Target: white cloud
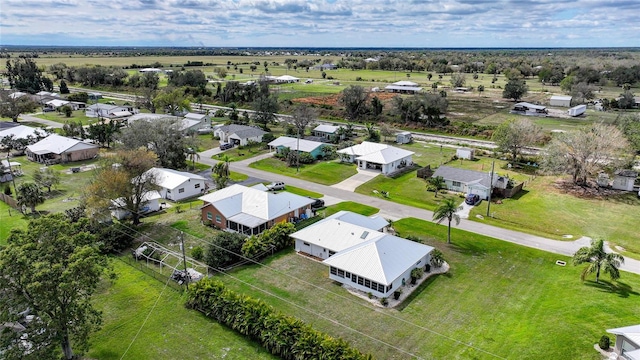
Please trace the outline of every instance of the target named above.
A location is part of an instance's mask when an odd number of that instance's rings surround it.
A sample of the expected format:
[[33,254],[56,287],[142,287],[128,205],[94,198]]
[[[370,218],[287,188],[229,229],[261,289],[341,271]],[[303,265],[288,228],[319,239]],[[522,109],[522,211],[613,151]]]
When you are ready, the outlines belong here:
[[612,38],[617,46],[637,46],[640,42],[640,26],[636,20],[640,7],[638,0],[607,1],[603,0],[411,0],[186,0],[3,0],[0,28],[0,42],[4,44],[101,45],[263,46],[384,47],[406,46],[417,47],[527,47],[550,46],[609,46]]

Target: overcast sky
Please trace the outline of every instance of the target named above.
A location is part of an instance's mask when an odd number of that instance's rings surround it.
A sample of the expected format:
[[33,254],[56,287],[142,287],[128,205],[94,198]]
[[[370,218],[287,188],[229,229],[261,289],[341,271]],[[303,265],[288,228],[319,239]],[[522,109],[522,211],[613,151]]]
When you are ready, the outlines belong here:
[[385,0],[272,0],[268,1],[254,0],[0,0],[0,45],[185,46],[228,47],[240,46],[281,47],[613,47],[640,47],[640,0]]

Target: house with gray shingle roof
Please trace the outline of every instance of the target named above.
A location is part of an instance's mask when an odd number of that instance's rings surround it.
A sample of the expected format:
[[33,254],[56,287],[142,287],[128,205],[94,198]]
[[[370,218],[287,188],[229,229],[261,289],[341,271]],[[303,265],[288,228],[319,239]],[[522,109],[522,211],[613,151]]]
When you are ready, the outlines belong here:
[[232,143],[235,145],[246,146],[249,141],[262,142],[262,136],[268,132],[266,132],[256,127],[232,124],[219,127],[214,130],[214,136],[219,137],[222,143]]
[[[479,195],[481,199],[487,200],[492,186],[491,181],[491,174],[488,172],[484,172],[462,169],[446,166],[440,166],[431,177],[441,176],[444,180],[448,190],[468,194],[475,194]],[[493,181],[493,188],[506,188],[508,182],[494,172]]]

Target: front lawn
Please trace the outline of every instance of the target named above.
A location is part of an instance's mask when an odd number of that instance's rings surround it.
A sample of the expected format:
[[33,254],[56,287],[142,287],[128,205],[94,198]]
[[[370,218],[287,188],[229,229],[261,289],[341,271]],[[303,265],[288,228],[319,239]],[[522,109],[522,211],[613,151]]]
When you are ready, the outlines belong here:
[[319,198],[323,196],[323,194],[311,191],[293,186],[289,185],[286,185],[285,191],[302,196],[304,196],[314,198]]
[[325,216],[329,216],[343,210],[352,212],[367,216],[373,215],[379,212],[379,209],[374,207],[354,202],[348,201],[344,201],[327,207],[323,215]]
[[249,147],[234,147],[216,155],[212,155],[212,159],[217,160],[221,160],[225,155],[229,157],[229,162],[235,162],[240,161],[254,157],[260,155],[268,153],[270,149],[262,148],[263,143]]
[[[233,277],[225,276],[219,278],[231,288],[254,297],[261,298],[284,312],[301,318],[318,329],[343,338],[362,351],[371,353],[378,359],[409,359],[408,353],[424,359],[498,359],[601,359],[592,347],[608,328],[635,324],[640,310],[640,276],[624,273],[620,282],[596,284],[590,279],[583,284],[580,280],[581,267],[555,265],[556,260],[570,260],[565,257],[454,229],[452,233],[453,244],[446,245],[446,227],[415,219],[403,219],[393,225],[400,234],[417,236],[441,250],[451,266],[450,272],[427,281],[398,309],[374,308],[364,301],[353,296],[328,278],[328,270],[325,265],[297,255],[292,251],[282,253],[265,261],[267,266],[248,266],[232,272]],[[404,353],[381,342],[403,349]],[[359,331],[373,338],[362,336]]]
[[171,287],[164,288],[164,284],[118,259],[114,259],[112,263],[118,278],[114,283],[103,282],[98,293],[93,300],[95,305],[103,314],[102,329],[91,337],[91,347],[86,357],[96,359],[122,359],[125,353],[124,359],[276,359],[257,344],[195,311],[186,309],[184,305],[185,300],[183,296]]
[[297,178],[325,185],[332,185],[340,182],[357,173],[355,164],[347,164],[336,161],[325,162],[319,161],[313,164],[305,165],[300,165],[300,171],[296,172],[296,167],[288,167],[286,163],[276,158],[266,158],[250,164],[249,167]]
[[77,123],[79,120],[83,126],[98,122],[99,119],[95,117],[87,117],[84,110],[77,110],[72,112],[72,117],[66,117],[65,113],[51,112],[47,112],[34,116],[39,118],[57,122],[63,124],[67,122]]

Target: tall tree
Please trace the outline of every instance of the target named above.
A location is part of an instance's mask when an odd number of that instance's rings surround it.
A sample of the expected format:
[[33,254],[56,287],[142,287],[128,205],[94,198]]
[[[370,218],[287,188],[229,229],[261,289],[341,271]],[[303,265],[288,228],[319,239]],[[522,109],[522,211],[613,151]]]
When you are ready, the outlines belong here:
[[50,80],[45,84],[42,72],[34,60],[31,57],[23,56],[21,57],[7,60],[6,65],[9,82],[12,88],[34,94],[48,87]]
[[276,114],[279,109],[279,107],[276,94],[271,94],[268,81],[264,80],[259,80],[259,89],[258,94],[253,102],[253,108],[255,112],[254,121],[260,125],[264,129],[268,129],[268,124],[274,122],[276,118]]
[[292,122],[299,136],[303,137],[305,133],[307,126],[312,122],[317,119],[318,115],[316,109],[312,108],[305,104],[298,104],[294,110],[292,118]]
[[101,146],[109,148],[114,139],[114,138],[119,131],[122,126],[119,122],[114,121],[110,121],[101,117],[98,122],[90,124],[87,130],[87,138],[91,139],[98,142]]
[[456,221],[456,225],[460,223],[460,218],[457,212],[463,208],[457,205],[455,198],[446,198],[440,203],[434,212],[433,219],[438,223],[440,223],[446,219],[448,222],[448,243],[451,243],[451,225],[452,221]]
[[59,89],[61,94],[69,94],[70,92],[69,87],[68,89],[67,83],[63,80],[60,81]]
[[357,85],[351,85],[343,90],[339,99],[345,108],[346,116],[350,121],[359,121],[367,112],[367,102],[370,94],[361,86]]
[[184,90],[180,88],[165,88],[165,90],[159,93],[153,100],[153,104],[154,108],[159,109],[163,109],[167,113],[172,115],[176,115],[183,111],[191,111],[191,106],[190,99],[184,94]]
[[124,150],[120,151],[98,170],[96,174],[85,190],[85,195],[88,208],[95,214],[103,214],[108,213],[108,209],[114,206],[130,212],[134,224],[140,224],[140,211],[146,202],[146,197],[149,192],[159,189],[157,175],[146,172],[157,164],[157,154],[142,148],[132,150]]
[[552,173],[562,173],[571,174],[574,184],[586,184],[588,176],[593,176],[606,167],[615,167],[628,161],[629,149],[628,141],[620,130],[613,126],[602,124],[593,124],[593,125],[569,132],[556,134],[552,140],[542,153],[542,168],[546,171]]
[[380,123],[379,127],[380,129],[380,133],[383,137],[384,142],[388,141],[387,140],[387,137],[392,137],[395,133],[395,131],[392,126],[386,123]]
[[595,239],[591,241],[591,246],[581,248],[573,255],[573,261],[574,265],[578,265],[588,263],[588,264],[582,272],[581,277],[583,282],[588,274],[596,273],[596,283],[598,283],[601,271],[609,275],[612,280],[616,280],[620,278],[619,268],[624,261],[624,257],[615,253],[606,253],[604,249],[604,242],[602,239],[596,240]]
[[188,147],[186,150],[186,153],[187,157],[192,164],[191,168],[193,169],[191,170],[195,170],[195,164],[196,160],[200,160],[200,156],[197,151],[197,149],[192,147]]
[[515,102],[525,96],[528,92],[528,87],[524,80],[518,79],[513,79],[508,81],[503,91],[503,97],[509,99],[513,99]]
[[34,181],[40,186],[47,189],[50,194],[52,187],[60,183],[60,173],[50,167],[43,170],[42,169],[34,171],[33,177]]
[[31,100],[30,97],[24,95],[19,97],[11,96],[10,92],[4,91],[0,91],[0,117],[4,117],[11,118],[13,122],[17,122],[20,115],[24,113],[32,112],[37,108],[38,104]]
[[434,193],[434,197],[437,197],[439,190],[445,188],[446,184],[444,178],[441,176],[433,176],[428,179],[428,187],[433,189]]
[[161,166],[173,169],[181,169],[186,167],[186,154],[189,147],[197,147],[192,142],[192,138],[184,136],[180,128],[182,123],[180,119],[172,117],[154,120],[140,119],[134,122],[127,127],[120,130],[116,137],[122,144],[123,148],[131,150],[143,147],[156,153]]
[[[34,318],[22,335],[12,331],[0,332],[2,343],[22,344],[21,338],[25,333],[31,346],[28,350],[28,358],[60,358],[54,354],[57,347],[61,348],[64,358],[68,360],[74,359],[74,348],[84,351],[88,349],[90,334],[99,328],[101,321],[101,313],[95,309],[91,298],[98,286],[100,277],[107,272],[108,262],[105,256],[100,255],[96,247],[95,237],[80,223],[71,224],[61,213],[43,217],[32,221],[27,230],[13,230],[7,245],[0,252],[0,292],[0,323],[15,322],[21,320],[20,312],[29,309]],[[25,349],[20,345],[2,349],[9,352],[2,354],[8,358],[23,358]]]
[[37,205],[44,203],[45,199],[44,195],[40,187],[36,183],[30,182],[26,182],[19,185],[17,189],[17,201],[18,205],[23,206],[29,207],[31,209],[31,213],[35,213]]
[[512,157],[512,161],[516,162],[519,155],[524,147],[533,145],[540,141],[542,134],[541,128],[526,118],[521,118],[516,120],[512,119],[504,122],[497,127],[492,136],[492,140],[498,145],[500,151],[510,153]]
[[454,73],[453,75],[452,73],[450,80],[452,87],[462,87],[464,86],[466,82],[466,78],[464,74],[458,73]]

